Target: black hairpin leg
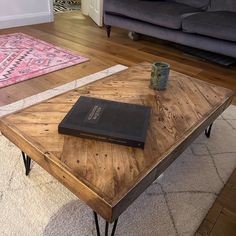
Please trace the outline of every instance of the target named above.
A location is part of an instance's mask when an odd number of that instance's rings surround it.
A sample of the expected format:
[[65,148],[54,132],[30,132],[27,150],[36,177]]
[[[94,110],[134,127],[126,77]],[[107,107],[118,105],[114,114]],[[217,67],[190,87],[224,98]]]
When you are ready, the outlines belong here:
[[28,176],[30,171],[31,159],[29,156],[22,151],[22,155],[25,167],[25,172],[26,176]]
[[213,123],[212,124],[211,123],[209,127],[205,129],[205,134],[207,138],[210,138],[211,132],[212,127]]
[[[92,212],[94,213],[95,224],[96,226],[97,236],[100,236],[100,230],[98,221],[98,217],[96,212]],[[115,234],[117,224],[118,220],[118,218],[114,221],[112,230],[111,235],[112,236],[116,235]],[[105,230],[105,236],[108,236],[109,224],[110,223],[106,221]]]

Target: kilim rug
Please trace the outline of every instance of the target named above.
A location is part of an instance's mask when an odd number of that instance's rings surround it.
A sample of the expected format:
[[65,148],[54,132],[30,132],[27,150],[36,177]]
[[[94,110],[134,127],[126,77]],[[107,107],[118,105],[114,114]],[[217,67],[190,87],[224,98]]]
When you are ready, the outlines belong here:
[[0,37],[0,88],[42,75],[64,68],[87,61],[88,59],[84,57],[65,49],[56,46],[52,44],[46,42],[21,33],[14,33],[16,34],[2,35]]

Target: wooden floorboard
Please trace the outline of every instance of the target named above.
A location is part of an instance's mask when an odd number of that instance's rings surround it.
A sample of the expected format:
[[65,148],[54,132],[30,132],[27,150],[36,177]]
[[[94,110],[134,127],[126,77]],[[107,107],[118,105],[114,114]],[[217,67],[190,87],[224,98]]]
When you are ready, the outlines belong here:
[[[195,77],[202,80],[234,90],[236,93],[236,67],[227,68],[189,56],[177,49],[173,47],[167,42],[146,37],[141,38],[139,41],[134,42],[128,39],[127,35],[127,31],[120,29],[112,29],[111,38],[107,39],[105,30],[96,26],[93,21],[77,12],[69,12],[71,13],[56,14],[54,23],[49,23],[37,25],[1,30],[0,34],[22,32],[38,38],[52,43],[58,46],[66,48],[79,53],[90,58],[90,61],[42,76],[0,89],[0,106],[5,105],[26,97],[36,94],[90,74],[94,73],[119,63],[128,66],[145,61],[151,62],[156,61],[164,61],[170,63],[172,69]],[[225,235],[230,236],[236,235],[236,207],[235,203],[236,195],[236,169],[215,202],[195,235],[201,236],[206,235]],[[236,97],[234,97],[233,104],[236,104]]]
[[207,235],[214,236],[236,236],[236,169],[233,173],[227,183],[222,190],[211,208],[196,233],[197,236],[203,236]]

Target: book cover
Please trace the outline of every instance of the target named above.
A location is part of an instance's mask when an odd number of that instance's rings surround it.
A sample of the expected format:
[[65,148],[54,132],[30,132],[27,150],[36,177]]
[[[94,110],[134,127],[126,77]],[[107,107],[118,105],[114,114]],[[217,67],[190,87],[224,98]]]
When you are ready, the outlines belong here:
[[140,105],[124,103],[89,97],[81,96],[72,108],[59,125],[58,128],[59,133],[64,134],[78,136],[84,138],[91,138],[114,143],[137,147],[144,148],[150,115],[150,107]]

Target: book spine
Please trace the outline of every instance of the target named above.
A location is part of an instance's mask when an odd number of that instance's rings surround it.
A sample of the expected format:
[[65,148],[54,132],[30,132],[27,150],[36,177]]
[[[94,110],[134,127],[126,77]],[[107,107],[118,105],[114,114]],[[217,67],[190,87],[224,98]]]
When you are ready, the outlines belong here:
[[58,126],[58,132],[61,134],[63,134],[75,136],[83,138],[94,139],[100,141],[112,143],[128,146],[140,148],[144,149],[144,142],[140,142],[126,139],[121,139],[110,137],[96,135],[92,134],[84,133],[76,131],[63,127]]

